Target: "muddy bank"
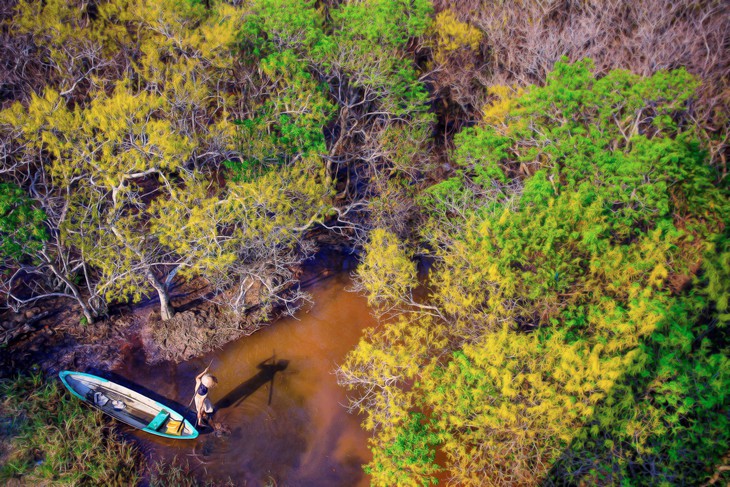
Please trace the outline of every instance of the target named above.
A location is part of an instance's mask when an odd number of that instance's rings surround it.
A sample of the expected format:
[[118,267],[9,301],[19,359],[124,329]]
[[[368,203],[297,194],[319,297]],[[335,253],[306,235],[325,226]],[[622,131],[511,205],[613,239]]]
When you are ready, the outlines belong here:
[[[263,310],[254,305],[246,314],[238,315],[217,306],[205,297],[205,293],[194,285],[184,288],[173,288],[171,294],[172,303],[178,313],[170,320],[161,322],[157,309],[159,303],[151,298],[133,306],[121,305],[112,308],[108,317],[91,324],[84,324],[80,319],[79,309],[68,301],[49,300],[16,313],[8,310],[0,315],[0,377],[6,377],[36,366],[50,374],[64,369],[86,370],[91,368],[109,370],[116,369],[131,350],[141,348],[148,362],[152,364],[162,361],[184,361],[217,349],[234,340],[252,334],[281,316],[281,310]],[[355,259],[340,246],[328,246],[302,265],[299,273],[304,291],[325,277],[341,272],[349,272],[356,264]]]
[[73,307],[64,307],[39,313],[43,318],[24,322],[19,329],[14,330],[14,336],[6,342],[0,355],[0,377],[7,377],[36,367],[50,374],[63,368],[83,369],[96,365],[104,367],[114,367],[120,362],[123,353],[132,345],[133,330],[139,328],[141,321],[139,317],[134,315],[117,316],[89,325],[78,323],[78,315]]
[[164,360],[181,361],[206,353],[242,336],[249,335],[277,316],[277,311],[266,314],[253,305],[251,312],[241,315],[235,315],[200,297],[201,290],[189,285],[187,289],[173,289],[171,301],[177,312],[170,320],[160,321],[157,300],[147,299],[136,305],[113,306],[108,317],[88,325],[80,319],[80,309],[66,301],[49,301],[40,306],[22,310],[18,314],[7,310],[0,318],[0,343],[4,350],[0,359],[0,378],[36,365],[51,373],[63,369],[84,370],[91,367],[110,369],[116,368],[129,348],[143,347],[151,364]]
[[[139,341],[142,347],[148,364],[154,364],[164,361],[181,362],[221,348],[228,343],[245,336],[249,336],[285,315],[284,310],[261,305],[254,300],[245,314],[236,314],[225,308],[221,309],[210,302],[200,298],[192,302],[182,305],[177,309],[189,309],[185,311],[180,311],[171,319],[162,322],[155,311],[151,312],[146,321],[137,331]],[[303,264],[296,274],[301,281],[300,288],[305,291],[305,298],[301,300],[300,305],[305,307],[313,303],[307,291],[322,280],[342,272],[346,273],[355,268],[357,261],[351,254],[329,248],[318,253],[311,259]],[[255,297],[257,292],[249,292]]]

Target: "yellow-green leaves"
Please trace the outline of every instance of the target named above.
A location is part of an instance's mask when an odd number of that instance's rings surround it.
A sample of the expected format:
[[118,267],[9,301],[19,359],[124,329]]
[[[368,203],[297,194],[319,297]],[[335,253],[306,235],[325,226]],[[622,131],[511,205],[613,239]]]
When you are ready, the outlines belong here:
[[452,10],[446,9],[436,15],[432,27],[436,37],[434,59],[438,62],[443,62],[449,54],[460,49],[469,49],[473,51],[477,49],[483,35],[481,31],[473,26],[463,22],[459,21]]
[[579,427],[593,415],[596,404],[611,390],[614,381],[620,377],[622,364],[619,360],[606,360],[602,345],[590,347],[580,342],[569,344],[560,332],[546,338],[537,335],[517,335],[505,328],[488,333],[476,343],[464,346],[445,367],[436,368],[431,379],[422,380],[424,399],[439,430],[443,431],[441,448],[449,458],[455,483],[459,485],[487,485],[532,484],[546,472]]
[[150,215],[149,226],[149,233],[157,238],[162,245],[172,250],[178,255],[184,257],[181,261],[180,276],[187,277],[198,275],[209,276],[223,276],[237,257],[237,247],[233,245],[231,238],[223,234],[226,225],[230,223],[230,217],[215,187],[201,175],[193,173],[185,176],[183,185],[175,188],[164,198],[158,198],[152,202],[148,210]]
[[366,253],[364,260],[358,270],[358,276],[360,284],[367,293],[369,304],[386,308],[406,299],[417,284],[416,267],[409,254],[396,236],[384,229],[374,229],[370,234],[370,240],[365,249]]
[[165,100],[145,92],[134,94],[127,83],[119,83],[109,97],[102,89],[95,93],[95,98],[88,107],[77,106],[71,111],[66,106],[65,101],[52,89],[47,90],[42,97],[33,97],[29,106],[25,108],[18,104],[2,114],[2,120],[16,127],[20,134],[20,139],[36,149],[49,151],[54,157],[48,163],[48,172],[56,178],[56,184],[62,186],[71,184],[79,175],[86,178],[85,182],[101,191],[124,190],[125,182],[139,173],[159,171],[174,171],[190,157],[193,145],[189,139],[176,133],[170,122],[161,118],[162,111],[165,107]]
[[369,430],[386,430],[390,427],[398,425],[407,418],[409,410],[415,406],[413,393],[405,389],[422,375],[422,364],[428,363],[446,343],[445,329],[443,325],[428,317],[419,318],[417,322],[412,315],[400,317],[381,330],[372,331],[358,345],[338,371],[338,380],[349,389],[362,394],[351,402],[350,408],[366,413],[365,428]]

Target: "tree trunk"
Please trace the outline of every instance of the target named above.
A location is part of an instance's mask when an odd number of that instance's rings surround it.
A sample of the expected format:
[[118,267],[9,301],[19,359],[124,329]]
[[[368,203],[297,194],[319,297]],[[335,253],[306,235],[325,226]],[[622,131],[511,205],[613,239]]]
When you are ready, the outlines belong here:
[[173,317],[175,313],[174,309],[170,303],[168,294],[166,290],[157,289],[160,301],[160,306],[161,320],[164,321],[168,320]]
[[147,277],[150,282],[157,292],[160,300],[160,312],[161,320],[164,321],[168,320],[174,316],[175,312],[173,307],[172,307],[167,289],[154,275],[151,270],[147,269]]

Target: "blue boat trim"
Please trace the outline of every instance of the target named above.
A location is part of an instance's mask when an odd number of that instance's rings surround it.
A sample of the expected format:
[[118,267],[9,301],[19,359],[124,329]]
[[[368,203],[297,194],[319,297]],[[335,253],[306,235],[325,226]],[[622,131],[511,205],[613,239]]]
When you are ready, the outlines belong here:
[[77,375],[84,376],[98,380],[102,382],[109,382],[109,380],[95,375],[86,373],[69,371],[63,371],[59,373],[59,376],[66,388],[75,396],[80,399],[84,402],[89,402],[86,398],[77,393],[70,385],[65,378],[70,375]]
[[[194,439],[199,436],[199,432],[184,416],[153,399],[131,389],[129,390],[146,398],[154,403],[161,410],[157,417],[146,427],[141,430],[157,436],[173,439]],[[186,425],[192,431],[192,435],[186,436],[172,435],[151,429],[150,428],[157,419],[163,412],[167,413],[173,419],[177,421],[182,420],[185,428]],[[72,386],[68,383],[67,378],[70,375],[84,376],[98,381],[102,383],[107,383],[111,381],[102,377],[87,373],[70,371],[60,371],[59,377],[66,388],[75,396],[87,404],[91,404],[87,399],[76,392]],[[124,422],[107,413],[106,413],[117,421]],[[116,384],[122,387],[126,387],[120,384]],[[97,407],[92,404],[92,407]],[[161,425],[161,423],[157,427]]]

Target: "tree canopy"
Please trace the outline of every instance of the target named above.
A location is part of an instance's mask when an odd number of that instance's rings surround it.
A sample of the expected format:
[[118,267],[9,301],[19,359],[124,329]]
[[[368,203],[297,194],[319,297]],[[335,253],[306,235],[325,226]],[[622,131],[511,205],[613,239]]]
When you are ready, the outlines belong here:
[[[588,60],[576,63],[558,63],[545,84],[517,92],[507,91],[485,110],[491,122],[464,129],[455,139],[456,175],[425,190],[421,202],[429,220],[419,233],[425,250],[434,256],[425,303],[438,309],[439,319],[415,307],[411,325],[424,330],[416,334],[398,322],[364,339],[343,366],[343,383],[359,391],[354,404],[368,416],[365,424],[374,429],[372,473],[375,485],[426,484],[434,480],[436,447],[444,454],[449,478],[457,485],[564,483],[685,484],[697,482],[728,445],[727,392],[729,377],[725,299],[713,291],[714,274],[727,272],[717,256],[729,215],[726,190],[717,186],[688,110],[697,82],[682,69],[643,77],[619,70],[597,78]],[[371,299],[388,308],[405,293],[389,291],[417,285],[401,256],[386,250],[398,245],[396,236],[375,232],[359,275]],[[361,383],[383,376],[379,364],[398,363],[400,381],[366,389]],[[431,455],[403,456],[392,446],[406,440],[430,449]],[[393,415],[394,408],[375,405],[392,397],[404,397],[406,414]],[[365,359],[386,343],[391,344],[376,363]],[[431,346],[427,353],[399,353]]]
[[48,298],[70,300],[86,324],[109,317],[109,307],[153,298],[166,325],[176,326],[173,288],[185,285],[233,316],[266,319],[275,311],[294,313],[305,296],[298,284],[302,265],[323,242],[359,255],[356,285],[382,320],[337,367],[337,378],[351,393],[350,409],[362,413],[374,458],[365,468],[374,485],[533,485],[537,484],[686,485],[703,483],[730,446],[728,329],[730,285],[729,208],[727,178],[730,6],[714,1],[454,2],[435,0],[97,0],[9,0],[0,9],[0,306],[16,311]]

